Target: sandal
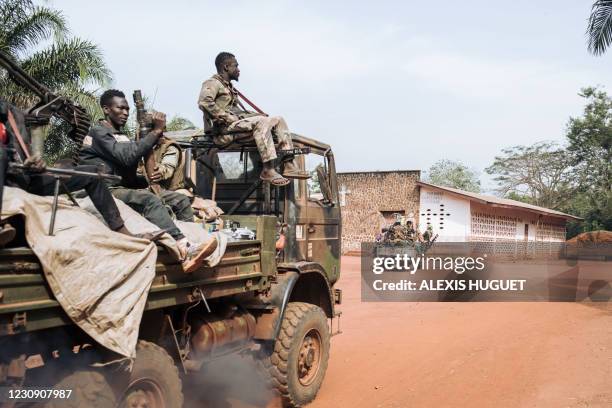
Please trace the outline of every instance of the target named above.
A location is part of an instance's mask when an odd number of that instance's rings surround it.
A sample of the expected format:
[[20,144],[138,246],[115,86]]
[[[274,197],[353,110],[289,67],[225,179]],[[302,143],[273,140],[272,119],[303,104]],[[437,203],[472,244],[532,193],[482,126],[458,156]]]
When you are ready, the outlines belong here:
[[204,244],[198,245],[192,245],[187,248],[187,253],[185,259],[182,263],[183,269],[185,273],[192,273],[201,266],[205,259],[209,257],[217,249],[218,243],[217,239],[214,238]]
[[304,180],[312,178],[311,177],[311,176],[308,172],[304,171],[301,171],[297,170],[299,171],[287,171],[282,173],[282,176],[286,178],[295,179],[300,179]]
[[290,180],[284,177],[277,173],[271,178],[265,178],[261,176],[259,178],[265,182],[269,182],[271,185],[276,186],[285,186],[290,183]]

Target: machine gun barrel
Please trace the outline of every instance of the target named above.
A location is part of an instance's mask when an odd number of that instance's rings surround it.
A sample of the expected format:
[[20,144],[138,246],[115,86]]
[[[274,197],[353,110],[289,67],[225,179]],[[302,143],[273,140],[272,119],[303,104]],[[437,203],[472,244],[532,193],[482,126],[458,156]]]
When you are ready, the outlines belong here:
[[17,83],[33,92],[40,98],[44,100],[51,91],[33,78],[22,69],[6,54],[0,51],[0,66],[6,69],[9,74]]
[[[28,115],[38,119],[42,118],[47,120],[52,116],[56,116],[67,122],[72,126],[72,130],[68,136],[75,142],[78,147],[73,156],[73,162],[76,166],[79,160],[79,154],[83,141],[89,130],[91,123],[91,119],[86,111],[68,98],[56,95],[48,88],[32,77],[26,72],[14,61],[6,54],[0,51],[0,66],[6,69],[10,77],[19,85],[34,93],[41,101],[28,111]],[[38,146],[42,145],[42,140],[38,140],[34,144]],[[33,136],[37,134],[39,138],[43,136],[33,131]]]
[[[112,175],[99,172],[87,172],[78,170],[57,168],[45,168],[42,174],[46,173],[49,174],[61,176],[71,176],[76,175],[95,178],[111,180],[116,181],[121,181],[121,177],[116,175]],[[27,167],[21,164],[15,163],[10,163],[9,166],[12,169],[17,169],[25,171],[29,171]]]

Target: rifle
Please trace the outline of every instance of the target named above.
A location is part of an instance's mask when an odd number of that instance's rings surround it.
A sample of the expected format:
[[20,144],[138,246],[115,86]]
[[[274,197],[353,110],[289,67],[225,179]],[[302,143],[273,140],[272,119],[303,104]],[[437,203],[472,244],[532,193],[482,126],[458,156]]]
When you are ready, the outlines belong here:
[[49,228],[49,235],[53,235],[55,221],[58,205],[58,199],[61,185],[62,186],[75,206],[79,205],[61,180],[62,178],[77,175],[81,176],[120,181],[121,177],[114,175],[105,174],[100,172],[94,173],[71,169],[53,168],[47,168],[41,172],[30,171],[28,167],[15,161],[9,160],[15,157],[16,150],[10,147],[10,142],[6,127],[10,126],[13,131],[15,139],[12,143],[18,143],[26,157],[30,157],[29,150],[11,114],[8,104],[0,99],[0,210],[1,208],[3,195],[7,172],[18,172],[34,174],[50,174],[55,178],[54,195],[51,217]]
[[85,110],[80,106],[68,98],[63,96],[57,95],[48,88],[36,80],[22,69],[6,54],[0,51],[0,64],[8,73],[15,83],[31,91],[39,98],[39,102],[33,107],[26,112],[29,124],[37,126],[32,132],[32,144],[34,153],[42,155],[43,137],[40,126],[48,124],[52,116],[58,117],[70,124],[72,129],[68,136],[76,143],[79,148],[73,156],[73,165],[78,164],[79,158],[79,151],[83,144],[83,140],[88,133],[91,123],[91,119]]
[[[136,136],[137,141],[141,136],[146,134],[151,131],[152,127],[150,120],[147,117],[147,113],[144,106],[144,101],[140,90],[135,90],[133,94],[134,103],[136,107],[137,119],[139,126]],[[146,177],[151,191],[159,197],[161,197],[162,188],[159,183],[153,182],[151,181],[151,177],[157,166],[153,150],[144,157],[144,164]]]
[[[41,172],[32,172],[25,166],[21,164],[13,162],[8,162],[8,170],[13,172],[18,171],[25,173],[36,174],[48,174],[54,176],[55,182],[52,209],[48,235],[52,236],[54,232],[54,228],[58,205],[58,200],[60,192],[60,187],[63,187],[69,198],[75,206],[79,206],[77,202],[63,183],[61,179],[66,177],[70,177],[75,175],[108,180],[118,181],[122,180],[120,176],[112,175],[99,172],[96,173],[77,170],[57,168],[46,168]],[[6,148],[6,146],[2,146],[1,149],[4,156],[10,149]],[[0,172],[4,175],[4,171]]]

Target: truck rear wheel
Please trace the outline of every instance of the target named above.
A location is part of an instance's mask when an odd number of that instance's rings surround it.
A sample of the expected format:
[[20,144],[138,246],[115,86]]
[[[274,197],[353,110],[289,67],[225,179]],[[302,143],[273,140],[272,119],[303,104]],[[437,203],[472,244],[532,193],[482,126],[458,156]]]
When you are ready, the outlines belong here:
[[82,407],[103,408],[112,408],[116,407],[115,395],[105,376],[101,372],[91,369],[80,369],[72,372],[55,384],[53,388],[60,391],[72,390],[69,399],[52,399],[48,402],[44,404],[44,408],[78,408]]
[[120,408],[145,406],[149,408],[181,408],[183,404],[182,382],[177,368],[172,359],[164,349],[150,342],[140,340],[137,345],[136,356],[133,367],[128,379],[124,382],[119,394]]
[[279,335],[275,342],[273,351],[263,362],[272,378],[273,385],[280,394],[284,407],[299,407],[312,401],[315,397],[323,381],[327,367],[330,347],[330,335],[325,314],[321,308],[315,305],[299,302],[292,302],[287,305]]

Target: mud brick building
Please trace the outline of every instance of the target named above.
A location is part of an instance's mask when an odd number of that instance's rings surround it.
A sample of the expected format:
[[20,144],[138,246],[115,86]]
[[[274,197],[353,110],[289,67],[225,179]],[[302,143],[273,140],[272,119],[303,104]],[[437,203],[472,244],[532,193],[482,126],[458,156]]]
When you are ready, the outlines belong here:
[[420,178],[420,170],[400,171],[348,172],[338,174],[338,183],[340,190],[340,202],[342,214],[342,252],[347,253],[360,250],[361,242],[372,242],[378,232],[392,221],[394,212],[406,215],[412,213],[418,222],[419,195],[417,183]]

